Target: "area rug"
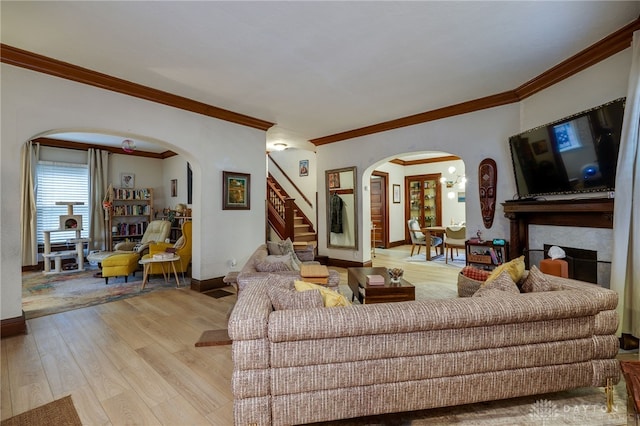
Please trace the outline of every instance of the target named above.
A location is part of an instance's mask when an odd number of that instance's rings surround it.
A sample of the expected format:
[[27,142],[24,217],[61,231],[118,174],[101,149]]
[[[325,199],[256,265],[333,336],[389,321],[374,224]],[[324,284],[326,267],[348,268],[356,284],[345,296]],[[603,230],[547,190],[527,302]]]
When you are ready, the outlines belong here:
[[138,271],[134,276],[130,275],[126,284],[123,277],[110,277],[108,286],[103,278],[92,276],[98,271],[97,267],[78,272],[47,275],[37,271],[23,273],[22,280],[22,307],[27,319],[53,314],[123,299],[151,292],[175,288],[175,281],[166,281],[160,276],[152,276],[146,285],[144,290],[141,290],[142,278],[142,272]]
[[210,330],[203,332],[200,338],[195,345],[197,347],[211,346],[228,345],[232,343],[232,341],[229,336],[227,329],[222,329],[218,330]]
[[68,426],[83,425],[73,404],[71,396],[67,396],[62,398],[7,419],[0,423],[1,426],[39,426],[62,425]]
[[[466,264],[466,258],[464,253],[460,253],[456,256],[454,252],[454,257],[452,261],[450,257],[447,264],[444,256],[433,256],[430,261],[436,264],[448,265],[456,267],[464,267]],[[423,262],[427,262],[425,253],[415,255],[402,259],[408,262],[414,262],[418,263]]]
[[225,290],[217,289],[213,289],[215,290],[205,291],[207,292],[202,292],[202,294],[212,297],[216,298],[216,299],[236,294]]

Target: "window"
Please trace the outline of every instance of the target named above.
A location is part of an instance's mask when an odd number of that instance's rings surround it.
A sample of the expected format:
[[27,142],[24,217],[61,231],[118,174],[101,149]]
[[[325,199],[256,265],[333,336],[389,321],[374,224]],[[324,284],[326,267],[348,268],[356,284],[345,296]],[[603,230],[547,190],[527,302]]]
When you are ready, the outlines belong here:
[[563,152],[575,149],[581,147],[582,145],[578,136],[577,135],[573,122],[569,122],[560,124],[553,127],[556,139],[559,152]]
[[[82,215],[82,226],[81,237],[88,238],[89,212],[88,202],[89,186],[88,168],[86,164],[80,164],[40,161],[37,166],[36,208],[37,212],[37,243],[44,243],[44,230],[52,230],[60,228],[59,216],[68,214],[68,205],[56,205],[56,202],[81,202],[85,204],[73,206],[73,215]],[[75,238],[75,231],[51,233],[51,243],[65,243],[69,238]]]

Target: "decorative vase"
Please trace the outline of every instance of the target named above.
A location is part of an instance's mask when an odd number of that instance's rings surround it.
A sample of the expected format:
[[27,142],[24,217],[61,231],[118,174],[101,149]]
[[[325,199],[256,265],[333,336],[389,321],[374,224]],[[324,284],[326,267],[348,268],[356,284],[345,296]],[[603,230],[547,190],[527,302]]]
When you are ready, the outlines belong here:
[[403,269],[399,268],[395,268],[391,269],[388,269],[388,273],[390,278],[390,282],[394,284],[395,284],[399,283],[401,278],[403,274]]

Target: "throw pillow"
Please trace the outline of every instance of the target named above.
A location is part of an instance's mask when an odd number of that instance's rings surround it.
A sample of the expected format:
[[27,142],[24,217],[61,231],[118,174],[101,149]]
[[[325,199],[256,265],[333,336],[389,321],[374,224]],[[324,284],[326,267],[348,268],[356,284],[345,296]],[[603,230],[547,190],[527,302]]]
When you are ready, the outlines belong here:
[[511,277],[514,282],[518,282],[521,278],[525,270],[524,255],[512,260],[497,267],[493,270],[489,276],[486,281],[487,282],[491,281],[499,276],[503,271],[507,271]]
[[325,307],[350,306],[351,304],[344,295],[323,286],[299,280],[296,280],[294,284],[296,290],[301,292],[305,291],[314,290],[319,290],[323,298],[324,304]]
[[254,266],[258,272],[274,272],[273,270],[269,271],[265,270],[259,270],[258,268],[259,264],[261,269],[266,269],[270,268],[267,264],[281,263],[287,266],[287,270],[294,270],[291,264],[291,255],[268,255],[260,262],[256,262]]
[[324,307],[324,300],[319,290],[312,290],[301,292],[286,289],[276,286],[270,286],[267,291],[273,306],[275,310],[298,309],[304,309],[320,307]]
[[470,265],[466,266],[462,269],[462,274],[467,277],[474,280],[479,281],[486,281],[486,280],[490,274],[490,271],[480,269],[476,267]]
[[299,270],[302,263],[297,257],[295,253],[294,247],[292,242],[289,237],[285,240],[280,242],[279,245],[283,255],[290,254],[293,262],[297,267],[297,269],[294,265],[294,270]]
[[290,265],[283,262],[275,262],[263,261],[255,265],[256,272],[274,272],[291,271]]
[[520,294],[519,290],[508,271],[504,271],[491,281],[488,281],[475,292],[472,297],[498,296],[502,296],[506,294]]
[[527,277],[522,284],[521,288],[523,293],[537,292],[550,291],[554,291],[559,289],[559,287],[552,283],[546,278],[545,274],[540,271],[534,264],[531,268]]
[[270,241],[267,242],[267,246],[268,254],[271,255],[281,255],[286,253],[283,253],[281,247],[280,242]]
[[178,249],[179,249],[183,248],[186,242],[186,239],[183,237],[185,236],[181,236],[175,243],[173,247],[173,248]]

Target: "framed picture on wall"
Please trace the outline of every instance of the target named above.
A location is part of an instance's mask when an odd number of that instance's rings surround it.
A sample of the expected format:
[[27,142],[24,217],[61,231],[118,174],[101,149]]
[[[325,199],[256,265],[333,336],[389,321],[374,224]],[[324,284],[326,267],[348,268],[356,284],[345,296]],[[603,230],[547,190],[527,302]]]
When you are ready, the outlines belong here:
[[135,188],[135,174],[131,173],[120,173],[120,184],[121,188]]
[[393,203],[400,203],[401,201],[400,185],[398,184],[394,184],[393,187]]
[[172,179],[171,182],[171,197],[176,197],[177,195],[177,179]]
[[340,174],[336,172],[337,173],[329,173],[328,177],[329,183],[329,188],[333,189],[336,188],[340,188]]
[[223,210],[250,210],[250,174],[231,172],[223,171]]
[[308,176],[309,172],[309,160],[300,160],[299,165],[299,177]]

